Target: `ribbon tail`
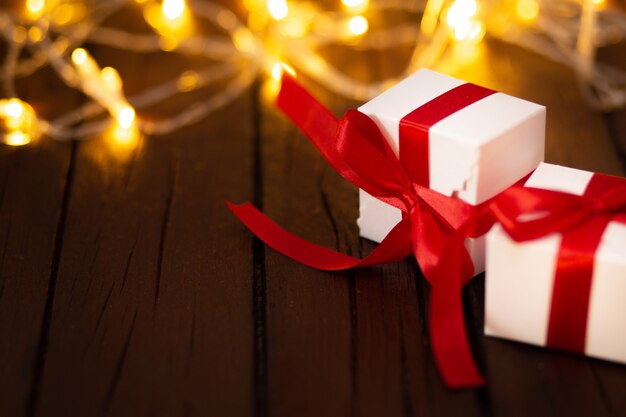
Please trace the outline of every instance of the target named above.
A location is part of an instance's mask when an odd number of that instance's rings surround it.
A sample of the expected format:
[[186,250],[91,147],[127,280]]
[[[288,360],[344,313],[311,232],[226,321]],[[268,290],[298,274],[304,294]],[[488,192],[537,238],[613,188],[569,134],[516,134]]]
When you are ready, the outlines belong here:
[[[439,370],[446,385],[451,388],[463,388],[480,386],[486,383],[479,371],[472,355],[466,332],[462,301],[462,287],[473,275],[472,261],[464,245],[464,235],[471,222],[469,221],[459,229],[437,239],[444,242],[439,248],[429,247],[425,244],[426,236],[434,237],[444,230],[434,226],[434,218],[423,214],[415,223],[417,239],[414,243],[414,252],[425,276],[431,285],[429,320],[430,336],[433,354]],[[428,254],[433,251],[440,253],[440,257],[435,260]]]
[[485,381],[478,368],[472,355],[465,328],[462,301],[462,277],[456,267],[450,263],[451,259],[444,259],[435,278],[431,280],[430,313],[429,321],[432,350],[439,370],[446,385],[452,388],[464,388],[484,385]]
[[370,255],[363,259],[356,258],[307,241],[287,231],[278,225],[249,203],[238,205],[226,202],[231,211],[259,238],[269,246],[294,260],[310,267],[328,271],[335,271],[400,261],[410,254],[411,241],[410,236],[410,220],[406,219],[400,222],[374,250]]

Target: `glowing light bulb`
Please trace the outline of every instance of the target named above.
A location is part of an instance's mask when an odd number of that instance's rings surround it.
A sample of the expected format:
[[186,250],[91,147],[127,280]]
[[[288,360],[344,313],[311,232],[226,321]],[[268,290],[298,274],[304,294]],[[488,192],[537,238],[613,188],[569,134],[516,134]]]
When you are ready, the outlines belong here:
[[343,5],[350,8],[354,8],[362,6],[366,4],[367,2],[367,0],[342,0]]
[[16,146],[24,145],[31,142],[32,139],[38,136],[37,119],[34,111],[30,105],[16,98],[4,99],[0,100],[0,140],[7,145]]
[[267,8],[271,16],[276,20],[281,20],[285,18],[288,14],[289,10],[286,0],[267,0]]
[[38,27],[37,26],[33,26],[28,29],[28,36],[31,42],[35,43],[40,42],[43,38],[44,35],[42,30]]
[[529,22],[534,21],[537,17],[539,13],[539,5],[537,0],[518,0],[516,10],[517,14],[521,20]]
[[21,132],[10,132],[4,136],[4,143],[11,146],[22,146],[27,144],[31,142],[31,138],[28,134]]
[[16,99],[10,99],[6,104],[4,109],[4,113],[7,117],[11,118],[16,119],[20,118],[24,113],[24,104],[20,100]]
[[163,0],[161,9],[163,14],[166,18],[171,20],[175,20],[182,16],[185,9],[185,4],[184,0]]
[[117,70],[111,67],[104,67],[100,72],[100,78],[102,81],[104,86],[108,91],[115,92],[120,92],[122,88],[122,81],[120,76]]
[[29,17],[35,19],[41,16],[45,7],[45,0],[27,0],[26,3],[26,7]]
[[199,77],[198,72],[191,70],[185,72],[180,76],[178,80],[177,85],[178,90],[182,92],[186,92],[191,91],[197,88],[199,81]]
[[88,56],[86,50],[82,48],[76,48],[72,53],[72,57],[71,55],[72,60],[75,64],[79,66],[85,64],[88,58]]
[[365,34],[368,30],[369,26],[367,19],[362,16],[355,16],[349,19],[348,28],[351,33],[355,35],[361,35]]
[[283,72],[285,72],[289,73],[292,77],[296,77],[296,73],[294,69],[292,67],[285,63],[279,62],[281,63],[276,63],[273,67],[271,71],[272,75],[273,78],[278,81],[282,79]]
[[118,124],[122,127],[126,129],[130,129],[135,119],[136,115],[135,111],[132,107],[128,105],[124,105],[117,113],[116,120]]
[[459,25],[463,25],[476,14],[477,10],[477,5],[475,0],[456,0],[450,7],[447,13],[446,18],[446,22],[450,27],[455,28]]

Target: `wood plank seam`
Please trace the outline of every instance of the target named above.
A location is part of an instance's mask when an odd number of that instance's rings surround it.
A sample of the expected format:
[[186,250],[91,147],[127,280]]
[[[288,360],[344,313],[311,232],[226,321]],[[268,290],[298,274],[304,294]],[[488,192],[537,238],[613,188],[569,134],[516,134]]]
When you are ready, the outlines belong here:
[[153,309],[156,312],[157,305],[160,292],[163,258],[166,238],[169,225],[172,202],[174,197],[175,187],[176,180],[178,169],[173,167],[173,163],[170,157],[169,164],[169,182],[167,191],[160,230],[160,237],[157,260],[157,266],[155,288],[155,293]]
[[[266,312],[267,304],[266,285],[265,244],[255,236],[252,241],[253,257],[253,274],[252,279],[253,283],[252,294],[253,333],[254,371],[253,383],[254,413],[255,417],[267,417],[267,392],[268,388],[267,377],[267,346],[266,323]],[[260,95],[260,80],[256,79],[252,87],[254,99],[252,101],[253,107],[252,111],[254,164],[253,169],[253,202],[259,209],[263,209],[263,182],[262,175],[263,171],[262,154],[261,110],[262,102]]]
[[52,318],[54,299],[60,264],[67,218],[74,179],[77,152],[78,146],[76,142],[71,142],[70,161],[68,166],[62,200],[61,209],[55,235],[55,241],[49,279],[48,288],[43,315],[31,382],[31,388],[26,401],[25,416],[32,417],[36,416],[41,389],[41,384],[43,372],[45,365]]

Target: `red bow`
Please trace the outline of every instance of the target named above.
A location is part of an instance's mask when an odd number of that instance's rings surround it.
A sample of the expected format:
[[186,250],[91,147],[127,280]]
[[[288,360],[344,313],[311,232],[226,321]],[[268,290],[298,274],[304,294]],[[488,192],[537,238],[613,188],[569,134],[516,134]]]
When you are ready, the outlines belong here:
[[533,240],[557,232],[562,233],[562,237],[555,274],[546,342],[548,346],[583,353],[585,349],[587,322],[595,254],[608,223],[614,221],[626,224],[626,180],[622,178],[595,174],[588,185],[585,194],[581,196],[541,189],[531,188],[513,187],[496,197],[491,208],[496,218],[513,239],[519,242]]
[[250,204],[236,205],[227,203],[230,208],[248,228],[269,246],[305,265],[324,270],[340,270],[399,261],[411,254],[415,256],[424,275],[432,287],[430,305],[430,336],[436,361],[445,383],[455,388],[482,385],[484,381],[474,362],[465,333],[461,294],[462,287],[473,275],[473,265],[463,240],[473,226],[472,236],[482,235],[491,224],[487,221],[478,227],[475,223],[477,209],[459,200],[448,197],[412,182],[375,123],[368,117],[357,111],[348,111],[340,121],[291,78],[285,76],[278,99],[278,105],[308,137],[333,168],[346,179],[375,197],[401,210],[404,217],[368,257],[359,259],[313,244],[282,229]]

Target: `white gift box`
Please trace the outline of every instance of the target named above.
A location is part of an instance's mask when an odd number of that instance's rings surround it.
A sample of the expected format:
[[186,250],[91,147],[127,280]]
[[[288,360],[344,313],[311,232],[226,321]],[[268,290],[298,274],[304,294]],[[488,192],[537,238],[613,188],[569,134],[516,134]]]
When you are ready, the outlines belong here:
[[[515,183],[536,168],[544,156],[545,124],[545,107],[501,93],[495,93],[460,110],[432,125],[428,131],[428,172],[430,179],[429,188],[448,196],[456,195],[460,199],[472,205],[483,203]],[[379,126],[397,157],[402,151],[400,147],[400,121],[411,112],[465,82],[426,69],[422,69],[357,109],[371,118]],[[377,242],[381,241],[401,219],[401,211],[360,190],[360,216],[357,222],[361,236]],[[467,239],[466,244],[474,262],[476,273],[484,271],[484,237],[476,239]]]
[[[518,243],[512,240],[501,226],[496,225],[487,235],[487,261],[485,320],[485,331],[487,335],[510,339],[546,347],[555,273],[562,234],[556,233],[531,241]],[[603,233],[594,258],[584,349],[587,355],[626,363],[626,332],[623,328],[623,320],[626,316],[626,231],[626,225],[611,221]],[[544,163],[540,165],[528,180],[526,186],[583,195],[594,173]]]

